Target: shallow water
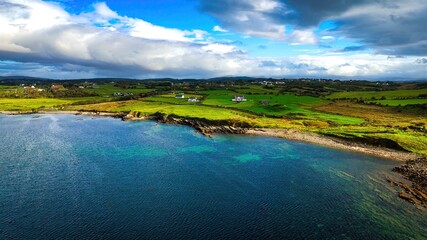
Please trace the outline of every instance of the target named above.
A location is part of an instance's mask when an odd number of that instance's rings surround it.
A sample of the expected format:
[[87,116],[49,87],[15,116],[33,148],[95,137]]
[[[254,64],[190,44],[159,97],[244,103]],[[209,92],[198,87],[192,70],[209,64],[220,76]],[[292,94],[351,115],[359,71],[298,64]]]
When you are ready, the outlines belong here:
[[0,239],[240,239],[289,239],[293,238],[320,239],[427,239],[427,212],[397,198],[397,189],[383,181],[386,175],[398,177],[389,170],[399,163],[350,152],[276,138],[247,136],[231,136],[217,135],[212,139],[196,134],[191,128],[144,122],[125,122],[110,118],[95,118],[69,115],[11,116],[0,116]]

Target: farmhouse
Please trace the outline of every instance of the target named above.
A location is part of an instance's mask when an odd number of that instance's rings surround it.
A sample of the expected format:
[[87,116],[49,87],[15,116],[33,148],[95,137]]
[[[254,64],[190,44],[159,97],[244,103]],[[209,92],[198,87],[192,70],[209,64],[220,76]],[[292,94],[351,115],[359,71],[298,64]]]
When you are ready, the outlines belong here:
[[174,97],[180,99],[184,99],[185,97],[183,93],[179,93],[181,94],[178,94]]
[[199,102],[200,100],[199,101],[197,97],[190,97],[188,100],[188,102]]
[[233,96],[235,97],[231,100],[234,102],[244,102],[248,100],[243,96]]

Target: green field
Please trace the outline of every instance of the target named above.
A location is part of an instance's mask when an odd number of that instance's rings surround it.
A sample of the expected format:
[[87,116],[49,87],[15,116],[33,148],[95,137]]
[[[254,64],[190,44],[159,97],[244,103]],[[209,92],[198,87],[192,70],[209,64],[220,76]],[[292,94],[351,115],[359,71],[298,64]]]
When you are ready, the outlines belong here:
[[168,103],[175,104],[179,104],[183,105],[187,104],[192,105],[197,104],[197,102],[190,102],[187,100],[191,97],[195,97],[200,100],[204,97],[201,95],[189,94],[185,94],[183,99],[177,98],[175,98],[176,94],[164,94],[162,95],[158,95],[144,98],[144,100],[158,102]]
[[51,108],[55,106],[66,105],[71,104],[76,101],[71,100],[61,99],[44,98],[40,99],[8,99],[0,98],[0,111],[27,111],[36,110],[40,108]]
[[147,93],[155,90],[153,89],[147,89],[143,86],[140,85],[134,86],[136,88],[124,88],[118,87],[113,84],[109,83],[111,84],[103,84],[97,85],[97,88],[86,88],[85,90],[89,92],[93,92],[100,95],[100,96],[105,97],[110,96],[115,93],[132,93],[134,94]]
[[340,92],[334,93],[326,97],[326,98],[331,99],[340,99],[349,98],[347,99],[355,98],[360,99],[369,100],[373,98],[380,99],[381,97],[385,97],[387,99],[411,98],[416,98],[420,95],[425,94],[427,94],[427,88],[423,88],[425,89],[405,90],[383,91],[371,92],[373,91],[360,92],[354,91],[356,92]]
[[267,89],[260,86],[247,86],[247,87],[239,89],[236,89],[236,92],[242,94],[276,94],[279,92],[278,89]]
[[420,104],[427,104],[427,98],[423,99],[411,99],[393,100],[394,99],[388,100],[380,100],[374,101],[372,102],[377,103],[386,106],[402,106]]
[[0,91],[11,90],[12,89],[16,89],[17,87],[10,86],[6,86],[0,85]]
[[229,90],[223,90],[217,89],[219,90],[207,90],[199,91],[200,94],[211,95],[228,95],[233,96],[231,95],[239,94],[237,92]]
[[225,120],[234,118],[240,116],[245,116],[246,114],[231,110],[226,109],[214,108],[205,106],[189,105],[181,105],[171,104],[159,102],[154,102],[140,101],[135,103],[114,109],[114,111],[125,111],[138,112],[144,115],[148,116],[154,114],[158,112],[168,115],[173,115],[185,117],[198,118],[204,118],[210,120]]

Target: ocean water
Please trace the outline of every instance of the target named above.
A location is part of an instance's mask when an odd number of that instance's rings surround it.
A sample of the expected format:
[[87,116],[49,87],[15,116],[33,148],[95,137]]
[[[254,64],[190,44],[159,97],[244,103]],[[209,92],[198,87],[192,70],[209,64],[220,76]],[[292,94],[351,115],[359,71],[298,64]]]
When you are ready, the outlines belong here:
[[365,155],[276,138],[232,135],[216,135],[212,138],[204,137],[188,127],[159,124],[152,122],[123,122],[117,119],[64,115],[36,115],[8,116],[0,115],[0,239],[427,239],[427,212],[396,197],[398,189],[385,182],[385,176],[400,177],[389,170],[400,163]]

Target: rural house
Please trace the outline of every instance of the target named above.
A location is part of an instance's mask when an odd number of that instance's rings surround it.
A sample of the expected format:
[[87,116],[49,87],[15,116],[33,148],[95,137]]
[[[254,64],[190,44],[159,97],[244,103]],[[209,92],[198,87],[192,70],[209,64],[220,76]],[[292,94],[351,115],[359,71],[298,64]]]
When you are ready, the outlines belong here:
[[190,97],[188,100],[188,102],[199,102],[198,98],[196,97]]
[[243,96],[233,96],[235,97],[231,100],[234,102],[244,102],[248,100]]

